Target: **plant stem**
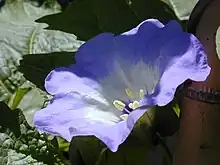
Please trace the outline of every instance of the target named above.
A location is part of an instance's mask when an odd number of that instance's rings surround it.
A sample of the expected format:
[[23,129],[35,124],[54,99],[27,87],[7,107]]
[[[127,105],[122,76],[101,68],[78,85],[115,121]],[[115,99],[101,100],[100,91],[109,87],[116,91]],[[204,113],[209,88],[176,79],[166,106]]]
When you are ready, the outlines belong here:
[[165,143],[163,139],[157,131],[156,135],[158,142],[160,145],[166,158],[169,162],[169,163],[167,164],[172,165],[172,155],[169,149]]
[[104,154],[107,150],[109,148],[106,147],[102,149],[98,158],[95,164],[96,165],[100,165],[102,158]]

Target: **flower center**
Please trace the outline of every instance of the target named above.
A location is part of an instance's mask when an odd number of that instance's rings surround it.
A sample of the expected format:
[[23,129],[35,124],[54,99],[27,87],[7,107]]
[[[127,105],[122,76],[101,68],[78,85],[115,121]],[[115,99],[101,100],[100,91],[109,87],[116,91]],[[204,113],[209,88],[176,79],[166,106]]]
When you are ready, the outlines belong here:
[[[130,113],[134,110],[139,107],[139,101],[133,99],[135,99],[135,97],[132,91],[130,91],[132,90],[128,88],[126,89],[125,90],[125,91],[129,99],[129,101],[125,101],[117,100],[113,101],[113,105],[116,106],[114,107],[123,113],[120,117],[123,119],[127,119],[127,118],[129,114]],[[142,98],[144,97],[144,90],[142,89],[140,89],[139,93],[139,97]],[[134,101],[130,101],[130,100],[134,100]]]

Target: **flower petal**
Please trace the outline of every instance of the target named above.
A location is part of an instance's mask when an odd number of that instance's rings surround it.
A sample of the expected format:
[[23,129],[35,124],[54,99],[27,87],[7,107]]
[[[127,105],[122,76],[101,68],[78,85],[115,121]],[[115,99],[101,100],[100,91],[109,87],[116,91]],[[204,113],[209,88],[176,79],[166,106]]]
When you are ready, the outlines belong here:
[[73,136],[81,136],[94,135],[105,143],[113,152],[117,151],[119,145],[124,142],[124,141],[130,133],[135,123],[138,119],[147,110],[137,110],[131,113],[126,121],[122,121],[116,116],[107,109],[99,109],[100,107],[93,105],[89,105],[82,101],[83,99],[78,95],[68,94],[63,96],[55,97],[53,100],[47,107],[35,113],[34,120],[35,126],[40,133],[44,133],[43,132],[52,134],[56,136],[60,136],[69,141],[71,141]]
[[[151,66],[140,65],[140,60],[142,63],[143,56],[148,56],[149,58],[147,62],[149,64],[152,60],[150,55],[145,51],[145,47],[150,47],[152,40],[156,40],[155,35],[158,36],[158,33],[165,35],[167,31],[172,30],[173,32],[182,30],[178,27],[179,28],[174,28],[171,24],[165,28],[163,24],[157,20],[153,19],[149,19],[142,22],[135,28],[129,31],[117,36],[109,33],[104,33],[97,36],[90,40],[80,47],[75,56],[77,64],[78,65],[85,70],[95,77],[95,78],[103,88],[104,92],[102,93],[108,93],[112,101],[115,99],[119,99],[126,100],[127,96],[125,90],[125,89],[129,88],[137,95],[140,89],[145,87],[147,83],[146,79],[150,79],[149,89],[153,88],[155,82],[151,80],[154,80],[155,78],[149,75],[149,69]],[[165,38],[163,42],[165,42],[166,37],[170,37],[170,35],[163,38]],[[163,28],[163,34],[161,31]],[[158,75],[155,77],[158,78]],[[151,74],[155,74],[155,72]]]
[[115,67],[115,61],[118,61],[118,58],[125,60],[131,63],[134,63],[140,60],[141,56],[139,55],[147,55],[143,53],[139,54],[140,43],[149,44],[154,37],[158,32],[164,25],[157,20],[153,19],[148,20],[144,21],[135,28],[131,30],[120,35],[115,36],[110,33],[103,33],[97,36],[83,44],[78,50],[75,55],[76,60],[77,64],[81,65],[82,67],[93,75],[94,75],[98,78],[107,76],[112,72],[117,71]]
[[[163,56],[161,52],[165,45],[166,45],[172,40],[181,36],[187,36],[187,34],[183,32],[177,21],[171,21],[165,26],[157,20],[153,19],[149,19],[144,21],[135,28],[118,36],[114,36],[109,33],[104,33],[99,35],[85,43],[78,51],[76,54],[76,61],[80,66],[93,75],[106,92],[103,93],[108,93],[111,98],[119,99],[123,100],[127,98],[125,91],[128,88],[135,93],[136,97],[140,89],[145,88],[145,91],[151,92],[158,82],[165,68],[165,63],[157,69],[158,61],[165,58],[168,59],[176,58],[175,54]],[[184,47],[186,52],[190,43],[187,42],[183,43],[183,49]]]
[[[111,58],[112,58],[113,42],[114,35],[111,33],[102,33],[91,39],[82,45],[75,54],[75,58],[78,65],[79,65],[87,71],[88,71],[93,74],[91,75],[98,76],[103,76],[107,75],[108,71],[108,63]],[[101,70],[99,69],[102,68]]]
[[[95,136],[105,143],[112,152],[116,152],[118,149],[119,145],[123,143],[129,135],[134,126],[136,122],[147,110],[138,110],[138,109],[129,114],[128,119],[117,123],[116,124],[111,126],[109,125],[105,125],[101,123],[96,123],[88,125],[88,127],[81,128],[79,127],[71,127],[70,129],[71,135],[76,136],[82,136],[93,135]],[[85,122],[87,121],[83,121],[81,122]]]
[[102,83],[97,81],[94,77],[94,76],[87,72],[83,68],[76,64],[75,64],[68,68],[63,67],[61,68],[57,68],[49,73],[45,80],[45,90],[52,95],[63,94],[71,92],[77,92],[81,94],[81,95],[88,96],[92,98],[94,98],[100,101],[103,101],[102,98],[105,97],[107,102],[108,101],[111,105],[116,98],[124,99],[127,98],[126,94],[123,94],[125,89],[123,85],[120,81],[116,80],[118,81],[108,79],[107,86],[103,85],[104,81],[104,79]]
[[[94,135],[105,143],[112,151],[116,151],[118,147],[127,137],[130,133],[135,123],[142,114],[151,106],[156,104],[161,106],[170,102],[173,98],[177,86],[187,79],[191,79],[197,81],[203,81],[208,76],[210,69],[207,63],[207,59],[202,46],[194,36],[183,32],[179,24],[175,21],[171,21],[165,26],[157,20],[150,19],[143,22],[135,28],[120,35],[116,36],[110,33],[103,33],[90,40],[81,46],[75,56],[77,64],[72,65],[70,68],[62,68],[56,69],[49,74],[45,81],[45,88],[50,94],[55,95],[48,106],[40,111],[36,112],[34,118],[35,125],[40,132],[45,132],[60,136],[70,141],[72,136],[87,135]],[[119,116],[122,113],[111,107],[114,100],[122,100],[126,101],[126,89],[140,88],[146,84],[150,90],[156,87],[153,93],[146,96],[141,102],[144,106],[144,108],[134,110],[129,115],[127,120],[121,121]],[[146,79],[141,77],[147,76]]]
[[[158,105],[162,106],[166,104],[172,100],[177,87],[185,81],[185,80],[190,79],[196,81],[204,81],[209,74],[211,69],[208,65],[207,57],[204,51],[203,47],[195,36],[188,34],[183,34],[185,35],[180,35],[176,38],[167,43],[161,50],[161,55],[165,57],[163,63],[165,69],[163,73],[159,85],[158,83],[159,92],[156,97],[157,103]],[[188,49],[185,48],[188,44]]]
[[[154,64],[154,63],[161,55],[161,48],[174,38],[178,38],[176,37],[180,34],[187,34],[183,32],[180,25],[177,21],[169,21],[164,27],[159,29],[155,35],[149,40],[140,40],[139,45],[139,51],[135,53],[142,57],[145,63],[149,63]],[[140,29],[139,33],[138,31],[139,36],[144,36],[148,33],[151,33],[148,31],[142,30]],[[176,47],[174,46],[173,46],[174,48]]]
[[61,93],[67,93],[71,91],[77,91],[81,93],[92,93],[97,92],[96,90],[102,87],[95,81],[93,79],[92,75],[90,74],[82,68],[75,64],[68,68],[63,67],[59,68],[57,68],[49,73],[45,80],[45,88],[49,94],[53,95]]
[[159,29],[164,27],[164,26],[159,20],[155,19],[149,19],[145,20],[142,22],[136,27],[128,31],[121,34],[122,35],[134,35],[141,31],[150,31],[153,33],[145,33],[145,36],[142,38],[149,38],[153,35],[156,34]]
[[93,104],[92,102],[88,102],[87,99],[80,95],[76,93],[68,93],[70,94],[60,95],[56,95],[50,102],[47,106],[47,107],[41,110],[36,112],[34,116],[35,127],[41,132],[49,132],[53,134],[61,136],[68,140],[71,140],[70,135],[68,132],[68,128],[70,127],[72,123],[77,124],[73,126],[79,127],[82,120],[85,118],[89,121],[90,121],[90,124],[96,122],[100,122],[104,124],[113,125],[116,121],[120,121],[119,114],[118,116],[108,109],[112,107],[110,107],[99,102],[98,101]]

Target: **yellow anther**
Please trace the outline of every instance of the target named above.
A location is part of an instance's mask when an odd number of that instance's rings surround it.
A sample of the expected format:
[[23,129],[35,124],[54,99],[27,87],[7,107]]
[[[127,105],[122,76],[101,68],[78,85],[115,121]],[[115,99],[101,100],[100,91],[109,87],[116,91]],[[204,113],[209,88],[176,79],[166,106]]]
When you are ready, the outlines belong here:
[[138,101],[134,101],[132,104],[134,105],[132,106],[134,110],[135,109],[139,107],[139,102]]
[[131,100],[132,98],[133,100],[134,96],[132,92],[131,89],[127,88],[126,87],[125,91],[127,95]]
[[126,106],[122,101],[116,100],[113,102],[113,104],[118,110],[122,111],[125,107]]
[[120,116],[123,120],[126,120],[128,118],[128,114],[124,114]]
[[140,89],[139,93],[139,97],[142,98],[144,98],[144,90],[142,89]]

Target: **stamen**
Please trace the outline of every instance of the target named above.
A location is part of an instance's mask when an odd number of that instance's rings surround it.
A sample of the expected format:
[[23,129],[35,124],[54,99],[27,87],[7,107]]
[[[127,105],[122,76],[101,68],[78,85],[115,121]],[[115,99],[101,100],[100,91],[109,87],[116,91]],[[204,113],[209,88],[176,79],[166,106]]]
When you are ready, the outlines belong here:
[[128,114],[124,114],[120,116],[123,120],[126,120],[128,118]]
[[113,104],[118,110],[123,111],[123,109],[124,109],[126,105],[121,101],[117,100],[116,99],[113,103]]
[[[124,113],[122,116],[122,118],[123,118],[129,114],[134,110],[138,108],[139,106],[139,102],[135,100],[135,101],[132,102],[130,101],[135,99],[131,99],[132,98],[134,98],[134,96],[131,90],[132,89],[126,88],[125,91],[129,98],[131,98],[129,99],[130,100],[125,102],[118,100],[114,100],[113,102],[113,106],[114,104],[115,108]],[[142,89],[140,89],[140,96],[144,97],[144,90]]]
[[133,104],[132,108],[133,107],[132,109],[135,109],[139,107],[139,102],[138,101],[135,101],[131,104]]
[[127,88],[126,87],[125,91],[127,95],[131,100],[132,98],[133,100],[134,96],[132,92],[131,89]]
[[140,98],[144,98],[144,90],[142,89],[140,89],[139,94]]

